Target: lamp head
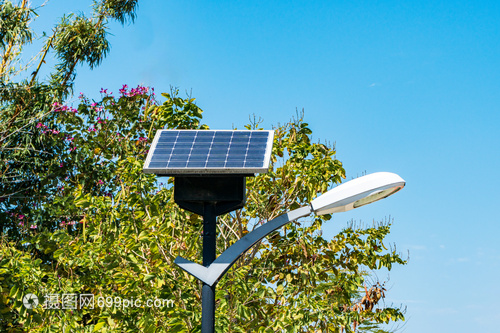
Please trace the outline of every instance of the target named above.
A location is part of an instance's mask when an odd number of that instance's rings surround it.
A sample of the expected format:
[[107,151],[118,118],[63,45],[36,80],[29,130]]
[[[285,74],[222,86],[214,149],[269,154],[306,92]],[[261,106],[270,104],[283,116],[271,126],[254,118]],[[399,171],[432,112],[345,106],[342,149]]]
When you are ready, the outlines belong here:
[[401,177],[396,174],[387,172],[379,172],[357,178],[340,185],[325,193],[312,201],[311,205],[313,212],[317,215],[321,215],[347,211],[356,208],[369,204],[387,197],[397,192],[405,186],[405,182]]

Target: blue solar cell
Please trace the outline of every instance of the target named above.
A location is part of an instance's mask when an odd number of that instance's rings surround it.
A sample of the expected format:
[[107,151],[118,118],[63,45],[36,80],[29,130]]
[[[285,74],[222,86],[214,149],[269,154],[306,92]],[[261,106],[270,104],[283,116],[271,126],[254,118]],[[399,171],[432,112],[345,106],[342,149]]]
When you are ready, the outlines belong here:
[[247,154],[247,152],[245,151],[239,151],[233,150],[228,152],[227,155],[228,158],[234,158],[232,159],[239,157],[240,159],[244,160],[244,158]]
[[249,144],[256,143],[260,144],[264,143],[268,143],[267,142],[268,139],[263,137],[261,138],[259,137],[255,138],[251,137],[249,142],[251,143]]
[[247,155],[245,159],[246,160],[262,160],[264,159],[264,155]]
[[248,149],[247,153],[253,155],[264,155],[266,151],[264,149],[252,147]]
[[210,154],[212,155],[209,155],[208,159],[209,163],[211,161],[225,161],[227,156],[225,155],[219,154],[221,155],[216,155]]
[[154,157],[156,155],[167,154],[172,154],[170,153],[174,150],[171,148],[156,148],[154,152],[155,152],[155,153]]
[[232,137],[234,132],[232,131],[215,131],[215,137]]
[[252,136],[254,136],[267,137],[265,138],[269,137],[269,132],[265,131],[252,131]]
[[233,146],[246,146],[244,147],[248,146],[249,140],[234,140],[230,142],[230,145]]
[[191,142],[183,142],[179,141],[177,142],[176,142],[174,147],[177,149],[182,148],[189,148],[189,149],[193,147],[193,143]]
[[189,161],[206,161],[208,159],[208,155],[206,154],[194,154],[189,156]]
[[177,139],[177,137],[176,136],[172,137],[166,136],[162,136],[158,138],[158,143],[166,143],[173,144]]
[[227,159],[230,160],[236,160],[234,159],[244,160],[247,155],[245,152],[241,153],[242,152],[232,152],[228,154],[227,155]]
[[185,161],[170,161],[167,166],[167,167],[172,168],[182,168],[186,167],[187,162]]
[[201,168],[205,167],[206,163],[206,161],[195,161],[189,160],[187,164],[188,169],[190,167],[197,168]]
[[253,160],[251,161],[259,160],[263,160],[263,156],[255,155],[248,155],[245,157],[245,161],[246,161]]
[[227,141],[231,139],[229,138],[214,138],[212,142],[213,145],[217,145],[226,144],[229,142]]
[[160,136],[161,138],[172,137],[177,137],[179,132],[175,131],[163,131]]
[[177,154],[186,156],[187,155],[191,152],[191,149],[187,148],[180,148],[178,149],[174,147],[174,153]]
[[194,143],[193,148],[194,149],[210,149],[212,147],[212,143],[208,143],[202,142],[204,143]]
[[225,166],[225,162],[223,161],[208,161],[206,165],[207,168],[223,168]]
[[189,159],[193,159],[198,160],[204,159],[206,160],[209,154],[207,153],[210,151],[206,150],[208,151],[197,151],[192,153],[189,157]]
[[263,166],[263,162],[261,161],[246,161],[244,165],[246,167],[261,167]]
[[178,137],[176,140],[176,144],[181,143],[190,143],[192,146],[193,141],[193,138],[191,137]]
[[253,149],[257,149],[259,148],[263,149],[267,148],[264,146],[263,148],[263,143],[259,142],[252,142],[252,141],[248,143],[248,147]]
[[245,147],[230,147],[227,152],[229,153],[227,154],[246,154],[247,152],[247,148]]
[[197,137],[209,136],[212,137],[216,134],[215,133],[214,131],[197,131],[196,134]]
[[155,155],[151,158],[151,162],[159,162],[163,161],[168,162],[169,159],[171,155],[162,155],[158,154],[160,155]]
[[176,144],[174,142],[166,141],[160,141],[157,143],[157,147],[172,147]]
[[266,151],[266,150],[260,147],[251,147],[251,150],[250,147],[247,151],[247,154],[256,155],[264,155]]
[[225,167],[231,168],[231,167],[235,168],[236,167],[244,167],[244,161],[230,161],[228,160],[225,165]]
[[162,161],[160,162],[150,162],[149,167],[152,168],[165,168],[167,165],[167,161]]
[[195,142],[194,144],[196,145],[200,143],[211,143],[213,141],[213,137],[196,137],[194,142]]
[[172,154],[169,160],[170,161],[186,161],[186,159],[185,155],[181,154]]
[[227,155],[227,149],[216,148],[212,148],[210,151],[210,155],[225,155],[223,156]]
[[231,139],[231,137],[214,137],[212,142],[214,143],[212,144],[220,144],[229,142]]
[[196,136],[198,132],[196,131],[180,131],[182,130],[178,131],[178,137],[194,137]]

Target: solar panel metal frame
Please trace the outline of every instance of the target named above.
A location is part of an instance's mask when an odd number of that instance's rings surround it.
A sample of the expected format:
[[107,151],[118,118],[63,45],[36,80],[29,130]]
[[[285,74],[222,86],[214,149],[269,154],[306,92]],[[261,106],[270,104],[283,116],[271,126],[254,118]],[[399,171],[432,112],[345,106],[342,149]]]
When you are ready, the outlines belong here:
[[[226,174],[241,175],[246,175],[258,173],[267,173],[269,169],[270,159],[274,137],[274,131],[270,130],[265,131],[261,130],[158,130],[155,135],[143,167],[143,172],[160,175],[171,176],[202,175],[222,175]],[[262,167],[197,167],[169,167],[155,168],[149,167],[152,158],[157,147],[158,142],[162,133],[167,131],[178,132],[215,132],[213,137],[218,132],[246,132],[250,133],[255,132],[268,132],[267,141],[265,144],[265,150]],[[186,154],[186,161],[189,157],[189,154]]]

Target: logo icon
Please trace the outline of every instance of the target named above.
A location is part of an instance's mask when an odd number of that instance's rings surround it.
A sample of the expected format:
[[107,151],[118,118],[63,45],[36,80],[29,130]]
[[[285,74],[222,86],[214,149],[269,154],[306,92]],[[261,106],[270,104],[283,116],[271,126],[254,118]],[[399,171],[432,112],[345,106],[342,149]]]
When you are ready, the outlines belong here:
[[26,294],[23,298],[23,302],[24,306],[28,309],[31,309],[37,307],[39,303],[38,297],[36,295],[29,293],[31,294]]

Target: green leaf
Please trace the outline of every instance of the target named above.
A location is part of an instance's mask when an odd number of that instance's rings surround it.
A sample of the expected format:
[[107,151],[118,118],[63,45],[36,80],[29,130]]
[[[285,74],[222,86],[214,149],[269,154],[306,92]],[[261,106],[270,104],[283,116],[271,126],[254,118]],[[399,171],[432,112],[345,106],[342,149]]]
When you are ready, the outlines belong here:
[[94,327],[93,332],[97,332],[98,331],[105,325],[105,321],[99,321]]
[[145,281],[146,282],[151,280],[155,278],[157,276],[153,274],[148,274],[144,276],[143,281]]
[[13,285],[10,291],[9,296],[9,297],[14,298],[16,298],[19,291],[19,289],[17,285]]

